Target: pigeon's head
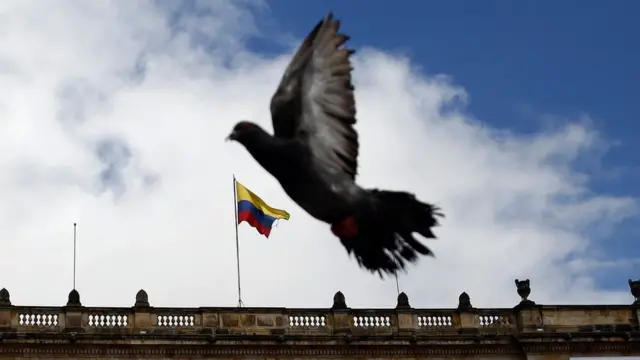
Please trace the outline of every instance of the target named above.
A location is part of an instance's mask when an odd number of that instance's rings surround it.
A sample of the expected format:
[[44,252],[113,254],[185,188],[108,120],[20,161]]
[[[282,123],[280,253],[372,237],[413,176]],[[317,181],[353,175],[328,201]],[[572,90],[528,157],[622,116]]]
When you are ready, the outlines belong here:
[[248,141],[258,135],[264,131],[256,124],[248,121],[239,121],[233,128],[230,134],[227,136],[226,141],[237,141],[242,144],[244,144]]

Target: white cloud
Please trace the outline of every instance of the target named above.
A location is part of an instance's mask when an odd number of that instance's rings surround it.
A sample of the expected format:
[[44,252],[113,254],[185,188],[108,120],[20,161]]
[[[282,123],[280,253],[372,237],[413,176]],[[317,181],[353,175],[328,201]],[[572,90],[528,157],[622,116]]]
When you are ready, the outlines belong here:
[[[159,8],[149,1],[113,2],[59,1],[53,4],[22,0],[0,2],[0,172],[0,232],[2,284],[10,290],[14,304],[63,304],[72,285],[72,222],[78,221],[78,287],[85,305],[130,306],[138,289],[146,289],[154,306],[234,306],[236,293],[232,174],[272,205],[290,210],[293,219],[281,223],[267,241],[244,223],[240,227],[243,291],[246,306],[329,307],[334,292],[342,289],[351,307],[383,307],[395,305],[395,281],[383,281],[359,268],[329,231],[329,227],[312,219],[291,202],[278,185],[240,146],[222,141],[237,120],[250,119],[271,130],[268,103],[290,54],[269,60],[247,50],[240,39],[255,32],[250,9],[260,4],[223,2],[209,3],[206,13],[190,11],[177,18],[170,5]],[[359,182],[363,185],[415,191],[421,199],[441,205],[448,216],[437,232],[441,239],[430,243],[438,258],[424,259],[399,281],[415,307],[456,307],[458,294],[467,290],[475,306],[513,306],[518,302],[513,278],[532,278],[532,299],[539,302],[631,302],[629,293],[598,290],[588,272],[600,260],[589,258],[585,250],[590,243],[588,226],[609,227],[635,212],[635,199],[592,194],[588,187],[588,177],[573,170],[571,162],[594,147],[600,135],[580,121],[526,138],[490,128],[464,113],[465,90],[447,78],[416,73],[408,60],[372,49],[360,49],[355,65],[361,154]],[[109,175],[107,188],[100,182],[100,174]],[[566,261],[568,255],[576,255],[584,262]]]

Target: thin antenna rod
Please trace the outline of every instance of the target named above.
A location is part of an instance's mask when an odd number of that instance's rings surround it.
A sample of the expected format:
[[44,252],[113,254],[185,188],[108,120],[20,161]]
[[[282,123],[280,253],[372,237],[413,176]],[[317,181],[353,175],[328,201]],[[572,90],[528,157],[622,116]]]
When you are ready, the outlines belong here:
[[77,225],[75,222],[73,225],[74,229],[73,230],[73,288],[75,291],[76,287],[76,237],[76,229]]
[[243,307],[243,303],[241,297],[241,286],[240,267],[239,244],[238,218],[237,190],[235,173],[233,176],[234,207],[235,223],[235,235],[236,247],[237,269],[237,273],[238,295],[238,307]]

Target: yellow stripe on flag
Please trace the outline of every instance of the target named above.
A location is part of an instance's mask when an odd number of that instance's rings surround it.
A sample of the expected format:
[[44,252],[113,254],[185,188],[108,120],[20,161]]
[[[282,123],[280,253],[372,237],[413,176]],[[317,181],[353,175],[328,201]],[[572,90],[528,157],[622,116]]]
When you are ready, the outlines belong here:
[[266,204],[262,199],[238,182],[236,180],[236,190],[237,202],[244,201],[248,201],[252,203],[256,208],[260,210],[266,215],[268,215],[277,219],[282,219],[289,220],[290,215],[287,211],[279,209],[274,208]]

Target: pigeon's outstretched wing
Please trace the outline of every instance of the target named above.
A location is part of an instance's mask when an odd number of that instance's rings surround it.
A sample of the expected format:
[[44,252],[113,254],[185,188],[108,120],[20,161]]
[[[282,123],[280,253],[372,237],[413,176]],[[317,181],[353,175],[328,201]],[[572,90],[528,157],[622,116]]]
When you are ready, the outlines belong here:
[[357,172],[357,159],[359,150],[358,135],[354,129],[356,110],[354,95],[354,88],[351,81],[352,66],[350,60],[353,50],[341,47],[350,37],[338,33],[340,24],[330,13],[325,19],[317,24],[301,45],[285,72],[278,89],[271,100],[271,111],[275,137],[296,139],[307,145],[316,164],[336,175],[345,174],[354,180]]

